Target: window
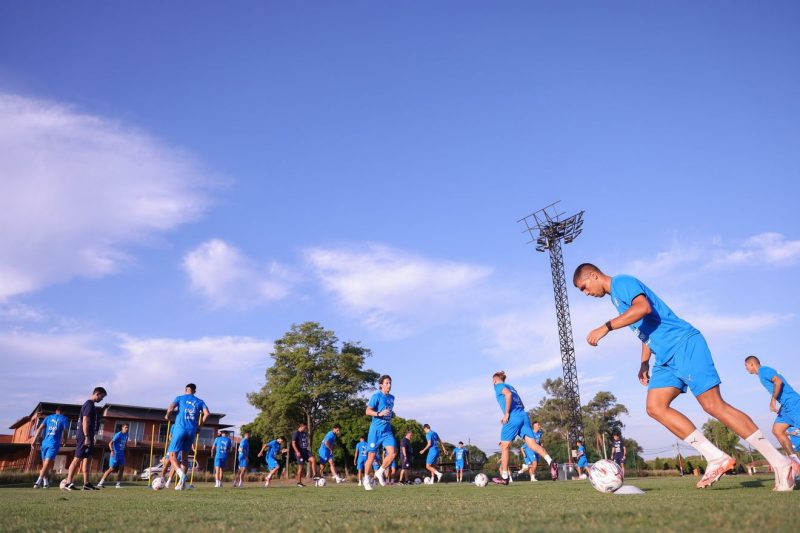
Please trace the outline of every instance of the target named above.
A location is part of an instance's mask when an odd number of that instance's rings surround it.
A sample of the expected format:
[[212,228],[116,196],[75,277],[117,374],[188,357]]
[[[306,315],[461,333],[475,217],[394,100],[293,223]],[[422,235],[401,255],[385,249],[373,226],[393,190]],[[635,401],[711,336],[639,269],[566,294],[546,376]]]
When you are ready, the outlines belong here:
[[114,432],[115,434],[121,430],[122,426],[126,424],[129,426],[128,439],[131,442],[142,442],[144,439],[144,422],[134,422],[118,421],[115,423]]
[[75,439],[78,425],[78,423],[77,419],[70,419],[70,423],[68,432],[67,437],[69,439]]
[[167,441],[167,424],[160,424],[159,428],[158,437],[157,441],[162,443]]

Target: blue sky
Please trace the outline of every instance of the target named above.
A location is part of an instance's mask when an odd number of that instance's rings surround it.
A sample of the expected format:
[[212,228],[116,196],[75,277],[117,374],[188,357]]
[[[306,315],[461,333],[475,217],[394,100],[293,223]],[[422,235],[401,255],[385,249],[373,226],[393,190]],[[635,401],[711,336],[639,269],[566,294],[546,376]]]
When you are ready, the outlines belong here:
[[[800,125],[799,7],[794,2],[440,2],[267,2],[122,4],[5,2],[0,8],[0,352],[4,365],[0,422],[4,428],[40,400],[80,401],[96,383],[109,387],[109,402],[165,405],[191,379],[210,406],[238,425],[254,416],[243,395],[261,385],[272,342],[294,323],[312,319],[374,350],[369,366],[394,375],[398,414],[431,423],[447,441],[470,439],[490,450],[497,438],[498,416],[488,376],[504,368],[530,407],[539,401],[543,379],[561,374],[548,260],[528,246],[517,219],[558,199],[566,212],[586,211],[584,234],[564,249],[567,269],[592,260],[610,273],[635,273],[708,336],[726,395],[766,429],[771,423],[766,392],[743,369],[742,358],[754,352],[800,385],[792,335],[800,324],[791,290],[800,262],[800,223],[797,212]],[[635,380],[640,349],[634,335],[618,331],[594,349],[583,341],[587,331],[615,315],[611,302],[591,300],[570,291],[583,401],[599,389],[612,390],[629,408],[627,434],[655,454],[675,439],[644,415],[644,391]],[[707,419],[688,396],[677,403],[699,424]]]

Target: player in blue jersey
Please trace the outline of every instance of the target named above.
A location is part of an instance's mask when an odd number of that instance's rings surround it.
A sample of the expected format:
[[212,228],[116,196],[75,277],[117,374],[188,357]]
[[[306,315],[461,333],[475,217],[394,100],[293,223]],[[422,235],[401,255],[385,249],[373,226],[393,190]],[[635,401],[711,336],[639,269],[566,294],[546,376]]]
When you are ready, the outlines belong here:
[[250,443],[250,431],[245,431],[238,447],[237,460],[237,465],[238,467],[233,482],[233,487],[243,487],[249,463]]
[[[538,464],[538,454],[532,450],[525,444],[523,443],[521,450],[523,462],[524,463],[518,474],[523,474],[526,470],[529,474],[531,483],[537,481],[535,474]],[[533,437],[536,442],[541,445],[543,434],[539,421],[533,421]]]
[[[389,466],[386,470],[386,474],[385,474],[387,481],[390,485],[395,485],[396,467],[396,458],[391,461]],[[386,458],[387,453],[385,447],[381,454],[382,460]]]
[[354,465],[357,471],[358,483],[359,487],[361,485],[368,454],[368,447],[365,439],[362,435],[356,445],[354,453]]
[[383,374],[379,379],[380,390],[374,393],[368,402],[365,414],[372,417],[367,440],[368,446],[368,457],[365,467],[365,473],[363,483],[365,490],[372,490],[369,473],[377,456],[378,449],[382,447],[387,451],[383,462],[375,472],[375,477],[382,486],[386,484],[384,473],[394,459],[395,455],[396,441],[391,428],[391,420],[395,415],[394,410],[394,396],[390,394],[392,383],[391,377]]
[[[578,479],[585,480],[588,476],[588,459],[585,447],[581,439],[577,439],[576,442],[577,451],[576,462],[576,466],[578,473]],[[584,468],[586,472],[583,471]]]
[[772,430],[785,452],[789,455],[792,462],[793,476],[800,476],[800,460],[794,451],[787,433],[788,428],[794,426],[800,426],[800,396],[791,386],[784,377],[771,367],[762,366],[759,359],[752,355],[745,359],[746,370],[750,373],[758,376],[762,384],[771,396],[769,409],[777,415],[774,422]]
[[125,453],[128,439],[129,425],[124,423],[119,431],[114,434],[108,446],[110,451],[109,467],[103,475],[98,483],[98,487],[103,488],[106,478],[112,473],[117,472],[117,480],[115,488],[122,488],[121,481],[124,473],[125,459]]
[[165,415],[165,420],[169,420],[171,413],[176,412],[175,422],[172,426],[172,435],[168,449],[171,464],[178,477],[178,481],[175,486],[175,490],[184,490],[186,473],[178,458],[178,453],[182,453],[187,458],[191,456],[196,434],[210,414],[209,410],[204,401],[195,396],[196,384],[190,383],[185,386],[185,394],[176,397],[167,408]]
[[625,468],[624,464],[626,459],[626,447],[619,433],[615,432],[612,436],[612,441],[611,445],[612,453],[612,459],[620,468],[624,478]]
[[[647,386],[647,413],[702,454],[708,463],[704,476],[697,484],[698,488],[709,487],[735,466],[735,459],[723,452],[707,439],[687,417],[672,407],[672,402],[689,388],[706,413],[717,419],[758,450],[769,462],[776,474],[776,490],[788,491],[794,488],[791,461],[781,454],[765,437],[749,416],[724,401],[720,393],[720,380],[709,349],[702,334],[690,324],[677,316],[656,294],[636,278],[626,275],[608,276],[593,264],[583,263],[574,271],[573,282],[575,287],[588,296],[600,298],[609,295],[619,315],[591,331],[585,340],[592,346],[597,346],[600,340],[613,330],[629,326],[641,342],[641,357],[638,377],[641,384]],[[650,375],[650,359],[653,354],[656,358]]]
[[500,422],[502,426],[500,441],[501,455],[500,476],[493,479],[496,484],[507,485],[511,478],[508,467],[510,445],[518,436],[523,438],[524,442],[534,451],[544,457],[549,465],[552,461],[546,450],[535,441],[530,419],[519,395],[513,387],[505,383],[506,375],[502,370],[493,374],[492,379],[497,401],[504,415]]
[[439,457],[441,446],[442,453],[446,453],[446,448],[439,437],[437,432],[433,431],[429,424],[424,424],[423,429],[425,433],[426,441],[426,446],[420,451],[420,455],[425,455],[427,451],[425,468],[431,473],[431,479],[440,482],[443,475],[435,466]]
[[266,456],[267,469],[268,471],[265,477],[265,487],[269,487],[272,477],[278,473],[280,469],[280,465],[279,456],[285,454],[288,450],[282,446],[284,446],[284,438],[279,436],[275,439],[264,444],[258,455],[258,457]]
[[451,456],[454,460],[455,464],[454,465],[457,484],[462,482],[464,466],[468,463],[468,453],[462,441],[459,441],[457,446],[452,450]]
[[325,464],[329,464],[333,477],[337,484],[342,482],[345,478],[339,477],[335,467],[333,455],[333,447],[340,432],[341,428],[339,424],[335,424],[332,429],[324,436],[318,452],[319,456],[319,476],[324,478],[324,470]]
[[39,425],[33,438],[31,446],[33,448],[41,434],[45,433],[41,443],[41,456],[43,463],[39,476],[34,484],[34,488],[49,488],[49,476],[56,457],[61,447],[66,443],[66,439],[69,427],[69,419],[62,414],[62,407],[58,406],[55,410],[55,413],[47,416]]
[[229,432],[224,430],[220,430],[219,435],[214,441],[212,445],[211,454],[214,458],[215,488],[222,488],[223,475],[226,465],[228,453],[229,453],[233,445],[232,441],[228,435]]
[[89,481],[90,464],[93,455],[95,440],[99,427],[99,417],[95,404],[103,400],[108,395],[104,387],[96,387],[93,391],[92,396],[82,405],[78,420],[76,435],[76,445],[74,458],[69,467],[63,490],[73,491],[77,489],[73,483],[73,479],[77,472],[78,468],[81,468],[84,482],[83,490],[98,490]]

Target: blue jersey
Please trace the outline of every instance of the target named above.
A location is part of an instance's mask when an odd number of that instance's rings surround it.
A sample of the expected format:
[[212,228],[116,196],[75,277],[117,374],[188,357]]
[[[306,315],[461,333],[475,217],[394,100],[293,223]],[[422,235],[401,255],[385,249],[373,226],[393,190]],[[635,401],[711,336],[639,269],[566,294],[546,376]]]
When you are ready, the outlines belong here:
[[655,364],[660,365],[669,361],[683,341],[700,332],[691,325],[677,316],[664,302],[639,280],[631,276],[625,275],[619,275],[612,278],[611,283],[611,296],[612,302],[620,314],[628,310],[637,296],[644,295],[647,299],[651,307],[651,312],[638,321],[629,326],[641,341],[648,346],[655,357]]
[[771,395],[774,394],[774,384],[771,379],[776,376],[782,380],[783,386],[781,391],[776,400],[782,404],[792,401],[797,401],[800,397],[789,384],[784,377],[771,367],[761,366],[758,372],[758,376],[762,384]]
[[582,445],[578,445],[577,448],[577,455],[579,459],[582,456],[586,457],[585,456],[585,447]]
[[327,443],[330,447],[332,449],[336,439],[336,435],[333,431],[329,431],[323,438],[322,447],[325,447],[325,443]]
[[373,416],[372,418],[371,427],[380,430],[388,429],[391,425],[390,423],[391,419],[394,414],[393,410],[394,402],[394,396],[390,394],[385,394],[380,391],[378,391],[373,394],[368,403],[368,407],[379,413],[387,408],[390,411],[388,415],[378,416]]
[[281,450],[281,444],[276,440],[271,440],[267,445],[267,457],[270,458],[276,459]]
[[518,412],[519,411],[524,412],[524,405],[520,397],[514,387],[504,383],[497,383],[494,387],[498,403],[500,406],[501,412],[505,413],[506,405],[506,399],[504,394],[502,393],[503,389],[508,389],[511,393],[511,406],[510,413]]
[[438,449],[440,439],[438,435],[435,431],[432,430],[426,433],[426,439],[430,444],[430,449]]
[[538,430],[540,431],[533,431],[533,438],[536,443],[541,445],[543,433],[542,430]]
[[537,454],[525,444],[523,444],[521,448],[525,456],[531,459],[537,459]]
[[249,439],[247,438],[243,438],[240,443],[238,453],[239,457],[245,457],[245,458],[249,456]]
[[356,444],[355,452],[358,459],[362,459],[366,460],[368,453],[368,446],[366,442],[360,442]]
[[787,435],[789,436],[794,452],[800,451],[800,428],[794,427],[792,426],[787,429]]
[[231,439],[225,436],[220,436],[215,439],[213,444],[215,448],[215,458],[221,459],[225,459],[230,450],[232,446],[232,442]]
[[68,430],[69,425],[69,421],[64,415],[58,414],[51,414],[44,419],[42,423],[45,427],[44,431],[43,444],[46,443],[60,444],[61,442],[64,431]]
[[463,462],[467,451],[466,448],[462,448],[456,447],[454,450],[454,456],[455,460],[459,462]]
[[172,402],[178,406],[178,411],[175,422],[175,426],[181,428],[190,433],[196,432],[199,414],[208,407],[203,401],[192,394],[186,394],[176,397]]
[[128,439],[128,434],[120,431],[114,434],[111,441],[114,452],[117,457],[124,454],[125,449]]

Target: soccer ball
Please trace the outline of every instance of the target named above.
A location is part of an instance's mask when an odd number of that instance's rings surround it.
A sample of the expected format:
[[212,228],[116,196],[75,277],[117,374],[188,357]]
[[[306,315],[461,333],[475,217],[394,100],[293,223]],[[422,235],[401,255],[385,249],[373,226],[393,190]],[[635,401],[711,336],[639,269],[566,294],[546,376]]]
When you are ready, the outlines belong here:
[[424,478],[424,484],[433,484],[433,478],[429,476]]
[[481,473],[479,473],[475,476],[474,483],[475,485],[479,487],[485,487],[488,483],[488,478],[485,474]]
[[316,486],[321,488],[326,486],[326,482],[325,478],[321,478],[316,481]]
[[157,491],[163,489],[165,484],[164,483],[164,479],[161,477],[157,477],[152,481],[151,485],[152,489]]
[[589,479],[593,487],[600,492],[611,493],[615,491],[621,487],[623,483],[623,475],[621,469],[615,462],[608,460],[598,460],[589,470]]
[[421,478],[416,477],[414,481],[414,484],[418,485],[423,483]]
[[67,482],[66,478],[61,481],[59,486],[62,490],[66,488]]

